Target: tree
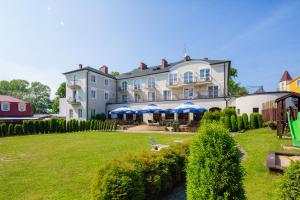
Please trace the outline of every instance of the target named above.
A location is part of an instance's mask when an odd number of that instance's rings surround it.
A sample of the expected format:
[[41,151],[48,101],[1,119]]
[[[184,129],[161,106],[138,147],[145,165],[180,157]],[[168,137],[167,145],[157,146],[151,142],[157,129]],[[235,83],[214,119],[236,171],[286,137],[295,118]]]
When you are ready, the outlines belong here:
[[25,99],[26,95],[27,96],[29,89],[29,85],[30,85],[28,81],[19,79],[15,79],[15,80],[8,81],[2,80],[4,81],[0,81],[0,94],[6,95],[13,96],[17,98]]
[[52,113],[58,113],[59,111],[59,102],[60,98],[65,98],[66,96],[66,83],[64,82],[62,83],[61,83],[55,94],[56,96],[52,103]]
[[238,73],[236,68],[230,68],[230,76],[228,84],[228,88],[230,95],[234,95],[232,96],[239,95],[243,95],[248,94],[248,92],[246,88],[241,86],[241,84],[240,83],[236,83],[234,79],[234,78],[238,77]]
[[115,77],[120,75],[120,73],[115,71],[113,71],[112,70],[111,75]]
[[32,107],[32,112],[35,113],[48,113],[51,106],[50,95],[50,88],[46,85],[41,84],[43,83],[37,82],[32,82],[30,90],[28,100],[31,103]]

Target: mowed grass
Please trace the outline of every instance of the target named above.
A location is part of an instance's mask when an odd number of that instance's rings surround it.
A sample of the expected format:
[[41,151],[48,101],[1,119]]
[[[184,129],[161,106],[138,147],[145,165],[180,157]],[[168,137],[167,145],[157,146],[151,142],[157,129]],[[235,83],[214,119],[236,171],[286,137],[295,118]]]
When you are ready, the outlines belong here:
[[[263,200],[276,199],[276,194],[281,174],[270,173],[266,166],[266,162],[269,150],[278,151],[287,151],[281,148],[283,144],[289,145],[293,144],[291,140],[285,140],[277,138],[276,133],[277,132],[266,129],[258,129],[256,130],[252,130],[235,136],[235,139],[246,152],[246,158],[242,162],[245,169],[246,173],[244,184],[246,192],[247,198],[250,200]],[[295,150],[290,151],[291,152],[300,152]]]
[[184,140],[191,140],[193,136],[182,135],[134,133],[122,133],[116,132],[112,133],[104,132],[84,132],[80,133],[52,134],[38,135],[20,136],[0,138],[0,199],[74,199],[90,199],[90,186],[91,180],[98,166],[102,165],[115,158],[122,158],[130,154],[137,154],[151,149],[150,137],[155,138],[160,144],[173,144],[175,139],[180,138]]

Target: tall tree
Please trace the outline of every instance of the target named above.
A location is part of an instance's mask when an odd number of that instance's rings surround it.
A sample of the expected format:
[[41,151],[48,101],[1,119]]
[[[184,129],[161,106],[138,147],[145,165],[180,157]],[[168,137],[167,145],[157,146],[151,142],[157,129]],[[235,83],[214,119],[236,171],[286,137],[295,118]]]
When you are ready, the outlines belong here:
[[38,82],[32,82],[31,85],[29,95],[27,99],[31,104],[33,113],[41,114],[44,113],[48,113],[50,108],[51,108],[50,93],[51,92],[50,87],[46,86],[48,85],[43,85],[42,83]]
[[59,111],[59,102],[60,98],[64,98],[66,95],[66,83],[64,82],[62,83],[61,83],[55,94],[56,96],[54,100],[53,99],[52,108],[52,113],[58,113]]
[[248,90],[239,83],[234,80],[238,75],[238,72],[236,68],[230,68],[230,76],[228,86],[229,94],[234,96],[239,95],[243,95],[248,94]]

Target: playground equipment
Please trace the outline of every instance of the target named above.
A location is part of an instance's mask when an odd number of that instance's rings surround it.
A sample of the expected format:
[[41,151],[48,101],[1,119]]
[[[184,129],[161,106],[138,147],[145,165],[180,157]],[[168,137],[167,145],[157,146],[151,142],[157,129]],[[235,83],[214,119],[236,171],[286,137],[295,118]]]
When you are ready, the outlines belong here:
[[293,161],[295,161],[300,160],[300,154],[298,153],[280,152],[278,152],[270,151],[267,159],[266,164],[270,171],[279,172],[283,172],[283,170],[287,168],[291,163]]
[[298,116],[296,120],[292,120],[290,116],[290,112],[287,112],[288,122],[288,123],[290,130],[293,142],[293,146],[300,147],[300,113],[299,111],[297,116]]

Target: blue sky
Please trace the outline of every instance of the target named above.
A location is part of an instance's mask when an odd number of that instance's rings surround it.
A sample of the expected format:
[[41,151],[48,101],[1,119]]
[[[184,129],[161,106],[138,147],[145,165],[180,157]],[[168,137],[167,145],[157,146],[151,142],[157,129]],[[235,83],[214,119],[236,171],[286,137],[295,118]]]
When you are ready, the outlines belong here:
[[53,94],[60,83],[64,81],[63,72],[77,68],[79,63],[95,67],[107,65],[110,71],[126,72],[137,66],[142,61],[149,65],[161,64],[161,58],[165,58],[170,62],[181,60],[186,46],[189,55],[193,58],[230,59],[239,72],[238,80],[243,86],[263,85],[266,90],[275,90],[278,86],[278,82],[284,70],[289,70],[293,77],[300,75],[300,1],[253,1],[240,1],[236,0],[228,1],[155,1],[119,1],[109,0],[105,1],[37,0],[18,1],[14,0],[0,0],[0,80],[23,79],[31,81],[39,81],[50,86]]

